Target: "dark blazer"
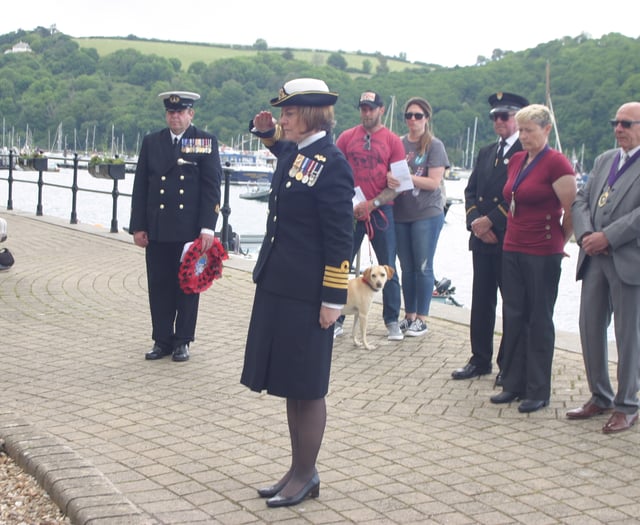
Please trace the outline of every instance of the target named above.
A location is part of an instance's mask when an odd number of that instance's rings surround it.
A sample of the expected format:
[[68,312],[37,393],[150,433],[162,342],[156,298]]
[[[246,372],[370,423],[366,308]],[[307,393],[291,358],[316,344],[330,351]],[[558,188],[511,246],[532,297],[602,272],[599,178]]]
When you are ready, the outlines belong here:
[[294,142],[278,140],[270,149],[278,157],[277,166],[272,182],[266,233],[253,274],[254,281],[263,289],[285,297],[316,303],[323,301],[339,304],[346,304],[346,287],[352,247],[354,182],[351,168],[343,155],[329,137],[325,137],[300,150]]
[[[174,146],[171,142],[171,131],[167,128],[144,137],[138,160],[133,187],[129,232],[146,231],[151,241],[170,242],[188,242],[198,237],[202,228],[214,230],[219,212],[221,176],[222,171],[220,162],[217,138],[191,125],[183,134],[180,145]],[[193,164],[178,165],[178,158]]]
[[494,225],[492,229],[498,238],[498,244],[486,244],[472,234],[469,241],[469,249],[487,253],[494,253],[501,250],[505,232],[508,209],[508,205],[503,197],[502,191],[507,179],[507,167],[508,159],[515,153],[522,150],[521,142],[517,139],[505,156],[504,162],[496,164],[496,154],[498,146],[495,142],[480,149],[475,166],[469,178],[465,193],[465,204],[467,229],[471,232],[471,223],[477,218],[487,215]]

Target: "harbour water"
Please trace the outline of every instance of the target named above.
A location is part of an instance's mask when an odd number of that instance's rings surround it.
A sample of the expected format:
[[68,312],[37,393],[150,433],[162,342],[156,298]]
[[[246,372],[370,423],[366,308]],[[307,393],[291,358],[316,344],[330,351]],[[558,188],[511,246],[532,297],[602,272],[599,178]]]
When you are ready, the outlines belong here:
[[[472,268],[471,255],[468,249],[468,232],[466,231],[464,205],[455,202],[449,209],[436,252],[435,265],[436,278],[448,277],[456,288],[454,298],[466,308],[471,306]],[[79,191],[77,198],[77,218],[80,223],[93,225],[109,230],[111,223],[113,181],[95,178],[82,169],[78,175],[78,188],[104,191],[105,195]],[[580,284],[574,279],[578,250],[576,243],[569,243],[566,249],[569,256],[563,260],[559,292],[554,315],[556,329],[578,334],[578,311],[580,295]],[[262,235],[267,213],[267,203],[239,198],[240,194],[247,191],[247,186],[231,184],[229,194],[230,213],[228,222],[241,239],[243,235]],[[42,190],[43,214],[70,220],[72,194],[70,188],[74,171],[70,169],[61,168],[58,172],[43,172],[43,182],[66,187],[54,187],[44,186]],[[38,185],[15,181],[13,187],[13,209],[36,214]],[[130,198],[126,195],[132,192],[133,174],[127,173],[125,179],[118,181],[119,194],[117,215],[119,231],[128,226],[130,210]],[[447,196],[454,198],[462,198],[467,179],[446,180]],[[14,172],[14,179],[34,182],[38,181],[38,173],[30,171]],[[8,186],[6,180],[0,180],[0,209],[6,209],[8,195]],[[362,266],[368,266],[370,259],[366,237],[362,251]],[[248,257],[254,257],[257,248],[253,245]],[[6,179],[7,171],[2,170],[0,176]],[[223,223],[220,217],[218,227]]]

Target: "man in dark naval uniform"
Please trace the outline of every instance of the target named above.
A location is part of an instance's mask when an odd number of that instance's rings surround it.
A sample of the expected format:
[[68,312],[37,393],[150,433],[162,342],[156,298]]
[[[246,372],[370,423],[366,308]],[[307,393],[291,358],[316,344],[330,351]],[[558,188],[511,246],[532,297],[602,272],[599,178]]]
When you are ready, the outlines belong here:
[[133,236],[135,244],[146,249],[146,264],[152,328],[153,349],[144,355],[146,359],[155,360],[171,354],[174,361],[185,361],[189,359],[189,343],[194,340],[200,294],[185,294],[179,286],[178,273],[185,244],[200,238],[203,252],[209,250],[213,243],[220,202],[221,168],[217,139],[213,135],[197,129],[191,124],[194,114],[193,103],[201,97],[196,93],[176,91],[159,94],[165,104],[167,128],[145,136],[140,152],[134,180],[129,231]]
[[[491,109],[489,114],[499,140],[480,149],[475,165],[465,189],[466,228],[471,232],[469,246],[472,252],[473,272],[472,300],[470,326],[470,337],[472,357],[464,367],[455,370],[452,374],[453,379],[467,379],[491,373],[497,298],[497,290],[501,289],[502,245],[504,237],[508,207],[504,201],[502,193],[507,177],[507,165],[511,156],[522,149],[518,136],[517,125],[514,117],[516,112],[530,103],[525,98],[516,94],[497,92],[488,98]],[[503,346],[501,341],[496,362],[500,368],[502,362]],[[496,379],[496,385],[501,385],[500,371]]]

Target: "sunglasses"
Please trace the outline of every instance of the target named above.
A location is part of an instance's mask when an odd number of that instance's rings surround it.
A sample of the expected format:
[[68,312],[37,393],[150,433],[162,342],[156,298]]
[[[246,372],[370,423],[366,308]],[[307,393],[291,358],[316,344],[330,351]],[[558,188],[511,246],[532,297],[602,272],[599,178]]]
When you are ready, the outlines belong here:
[[617,128],[618,124],[622,126],[622,128],[627,129],[632,128],[630,127],[634,124],[640,124],[640,121],[636,120],[635,121],[623,120],[617,120],[611,119],[610,123],[613,128]]
[[415,118],[415,120],[421,120],[425,117],[425,113],[420,113],[406,112],[403,117],[407,120],[411,120],[409,119]]
[[492,121],[496,121],[499,119],[503,121],[504,122],[508,121],[514,113],[504,112],[496,112],[491,114],[490,113],[489,117]]
[[371,149],[371,136],[368,134],[367,133],[364,137],[364,146],[363,146],[365,151],[370,151]]

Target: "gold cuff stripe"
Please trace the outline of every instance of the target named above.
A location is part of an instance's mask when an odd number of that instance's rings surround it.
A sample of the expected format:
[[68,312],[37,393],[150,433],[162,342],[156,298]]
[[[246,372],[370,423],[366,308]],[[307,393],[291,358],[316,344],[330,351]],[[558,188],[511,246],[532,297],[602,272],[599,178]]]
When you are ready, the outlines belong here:
[[499,205],[498,208],[501,213],[506,217],[508,216],[508,213],[502,205]]
[[466,215],[467,215],[472,211],[478,207],[474,205],[470,207],[466,210]]
[[343,261],[340,267],[335,267],[327,265],[325,269],[323,281],[323,286],[331,288],[342,289],[347,289],[350,266],[349,261]]
[[339,282],[339,281],[330,280],[325,277],[323,281],[323,287],[330,288],[338,289],[342,289],[346,290],[348,285],[348,280],[345,276],[345,278],[343,281]]

